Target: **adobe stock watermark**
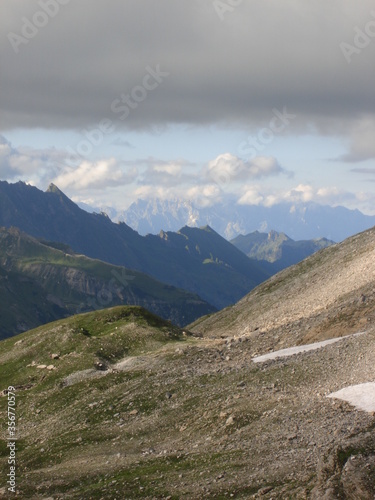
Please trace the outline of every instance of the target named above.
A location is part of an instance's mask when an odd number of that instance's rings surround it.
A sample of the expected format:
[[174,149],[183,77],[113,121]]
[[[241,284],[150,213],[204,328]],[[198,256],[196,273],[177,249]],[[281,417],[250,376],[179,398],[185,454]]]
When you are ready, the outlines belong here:
[[350,64],[352,60],[353,54],[360,54],[362,50],[368,47],[372,40],[375,36],[375,11],[371,11],[370,15],[374,18],[367,22],[363,29],[362,29],[357,26],[354,27],[355,37],[354,35],[353,43],[341,42],[340,44],[340,48],[348,64]]
[[14,386],[10,386],[5,391],[7,395],[8,405],[7,410],[8,432],[7,445],[9,456],[8,454],[8,459],[9,471],[7,474],[7,489],[9,492],[16,493],[16,443],[17,439],[16,434],[16,390]]
[[212,4],[214,8],[216,13],[221,21],[225,20],[224,19],[225,14],[230,13],[232,13],[235,9],[237,7],[243,3],[243,0],[213,0]]
[[9,32],[7,37],[15,53],[18,54],[22,45],[26,45],[38,34],[40,29],[44,28],[49,22],[53,18],[60,12],[60,6],[65,6],[72,0],[41,0],[37,3],[41,9],[35,12],[30,19],[26,17],[22,17],[21,21],[22,23],[20,34]]
[[[158,63],[155,68],[148,66],[145,67],[146,72],[139,84],[134,86],[129,93],[121,93],[119,97],[113,100],[110,107],[113,114],[118,115],[118,119],[122,121],[126,120],[129,116],[142,102],[146,100],[150,92],[155,90],[171,73],[161,70],[160,66]],[[82,161],[93,152],[94,148],[100,145],[104,139],[106,135],[113,133],[116,129],[116,124],[111,118],[105,118],[99,122],[97,126],[89,130],[81,130],[84,137],[75,147],[67,146],[66,149],[70,156],[69,162]]]
[[271,119],[268,126],[261,129],[256,136],[249,136],[245,141],[241,142],[238,148],[238,152],[249,160],[255,158],[261,152],[273,141],[276,135],[281,133],[290,125],[291,121],[295,119],[297,115],[288,113],[286,105],[284,106],[282,112],[276,108],[272,108],[273,116]]

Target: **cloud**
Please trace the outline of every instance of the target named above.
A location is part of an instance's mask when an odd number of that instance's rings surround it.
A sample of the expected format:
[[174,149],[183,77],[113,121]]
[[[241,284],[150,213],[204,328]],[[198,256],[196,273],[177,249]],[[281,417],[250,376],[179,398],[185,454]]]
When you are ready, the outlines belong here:
[[141,199],[145,200],[158,198],[164,200],[181,200],[193,202],[197,207],[207,207],[212,206],[221,201],[222,197],[222,193],[219,187],[215,184],[207,184],[191,186],[182,185],[175,187],[156,185],[152,185],[143,185],[136,188],[133,193],[135,199]]
[[374,158],[375,158],[375,122],[374,118],[370,116],[366,116],[354,122],[352,129],[349,134],[350,143],[349,150],[346,154],[339,158],[340,160],[348,162],[359,162]]
[[15,147],[4,136],[0,135],[0,178],[11,181],[21,179],[26,180],[30,183],[35,184],[42,181],[45,177],[49,177],[59,170],[59,164],[64,164],[66,154],[53,148],[41,150],[24,147]]
[[352,171],[351,172],[364,174],[369,175],[375,175],[375,168],[354,168],[350,170]]
[[[322,134],[350,135],[355,121],[367,116],[372,127],[375,122],[375,105],[373,97],[375,42],[373,38],[347,62],[340,47],[342,43],[354,44],[357,26],[362,30],[372,18],[373,0],[362,0],[360,9],[352,0],[326,0],[304,1],[256,0],[241,2],[220,20],[212,1],[190,0],[160,0],[154,3],[143,0],[110,0],[98,3],[92,9],[92,0],[83,0],[60,6],[60,12],[21,47],[16,55],[7,36],[11,33],[22,34],[24,17],[31,21],[41,2],[2,0],[2,15],[0,21],[0,58],[5,69],[0,75],[0,126],[5,130],[17,127],[64,128],[79,129],[96,125],[107,117],[121,129],[142,130],[162,129],[170,124],[236,124],[250,131],[267,123],[274,107],[282,110],[284,105],[296,117],[288,128],[288,133],[303,132],[313,129]],[[147,68],[170,74],[145,95],[142,89]],[[123,121],[111,109],[111,104],[122,96],[131,95],[133,107]],[[374,153],[372,147],[361,144],[359,135],[354,138],[351,153],[355,159]]]
[[131,169],[126,172],[122,169],[114,158],[94,162],[84,161],[76,168],[69,167],[57,176],[53,181],[59,188],[79,191],[90,189],[103,190],[109,187],[113,187],[123,185],[134,181],[138,173],[135,168]]
[[250,186],[245,189],[245,193],[239,198],[238,203],[238,204],[243,205],[257,205],[264,204],[264,197],[260,192],[259,186]]
[[196,181],[196,174],[194,171],[195,165],[185,160],[181,159],[166,161],[154,158],[148,158],[146,159],[140,159],[135,162],[140,173],[138,179],[138,183],[146,185],[151,184],[155,186],[160,185],[167,187],[174,187],[190,185]]
[[185,197],[187,199],[194,202],[197,206],[202,208],[211,206],[220,201],[222,196],[220,188],[214,184],[207,185],[197,186],[191,188],[187,190]]
[[258,185],[245,185],[242,189],[242,194],[238,200],[238,204],[243,205],[259,205],[269,207],[280,203],[303,204],[311,202],[326,205],[336,206],[340,205],[356,207],[360,204],[370,212],[374,212],[371,206],[375,200],[375,195],[371,193],[359,192],[352,192],[332,186],[315,187],[309,184],[300,184],[290,189],[278,190],[262,187]]
[[284,171],[274,157],[264,157],[258,156],[251,160],[246,161],[229,153],[225,153],[220,155],[208,163],[206,173],[207,178],[213,180],[222,186],[224,186],[237,181],[241,181],[251,179],[257,179],[277,175]]

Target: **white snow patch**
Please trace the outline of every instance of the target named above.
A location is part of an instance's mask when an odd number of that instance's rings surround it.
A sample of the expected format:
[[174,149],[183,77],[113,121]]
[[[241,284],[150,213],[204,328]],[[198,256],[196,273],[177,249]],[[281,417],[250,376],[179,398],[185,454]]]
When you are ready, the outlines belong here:
[[358,409],[363,410],[369,412],[375,412],[375,382],[369,382],[361,384],[350,386],[342,389],[336,392],[330,394],[326,397],[334,398],[346,401]]
[[288,357],[298,353],[310,351],[318,349],[327,345],[332,344],[347,338],[354,337],[362,335],[367,332],[361,332],[354,334],[343,337],[334,338],[323,341],[305,345],[297,346],[276,351],[263,355],[252,358],[252,361],[256,363],[260,363],[270,359],[274,359],[279,358]]

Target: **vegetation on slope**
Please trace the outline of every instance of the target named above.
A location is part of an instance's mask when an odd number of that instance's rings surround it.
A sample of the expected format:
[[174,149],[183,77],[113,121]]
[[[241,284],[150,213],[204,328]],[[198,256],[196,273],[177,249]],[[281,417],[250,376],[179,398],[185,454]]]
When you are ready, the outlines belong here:
[[[330,480],[330,487],[337,495],[343,490],[358,499],[358,489],[352,479],[358,477],[345,467],[345,463],[359,463],[369,483],[363,491],[374,492],[372,456],[374,450],[373,417],[323,396],[344,384],[349,373],[352,381],[360,382],[371,376],[375,360],[374,333],[346,340],[341,345],[284,360],[255,365],[250,359],[258,341],[250,338],[211,340],[196,338],[139,307],[119,307],[76,316],[41,327],[0,343],[0,375],[2,395],[0,399],[0,418],[6,423],[7,387],[15,386],[17,425],[17,498],[99,499],[205,498],[250,498],[253,494],[266,498],[310,498],[313,490]],[[8,468],[9,450],[6,445],[6,427],[2,427],[0,444],[0,466],[5,472]],[[0,484],[0,496],[7,498],[5,480],[3,475]]]
[[0,339],[47,322],[86,310],[101,309],[113,305],[127,304],[140,305],[163,317],[181,325],[185,324],[214,308],[201,299],[196,295],[159,282],[141,273],[129,270],[80,255],[76,255],[54,248],[55,244],[43,244],[16,229],[0,228]]

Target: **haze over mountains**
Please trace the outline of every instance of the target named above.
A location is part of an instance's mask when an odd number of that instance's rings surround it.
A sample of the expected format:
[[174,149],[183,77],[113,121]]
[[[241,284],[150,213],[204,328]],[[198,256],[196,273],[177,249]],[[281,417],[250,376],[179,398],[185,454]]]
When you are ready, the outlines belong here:
[[273,272],[274,273],[299,262],[310,255],[323,248],[325,248],[335,243],[325,238],[310,240],[294,241],[283,233],[278,233],[275,231],[271,231],[267,234],[256,231],[247,235],[240,235],[231,241],[231,243],[251,258],[271,263]]
[[[230,240],[241,234],[247,234],[255,231],[266,232],[273,230],[284,233],[294,240],[306,240],[324,237],[331,240],[339,242],[352,235],[369,228],[375,225],[375,216],[364,215],[358,210],[351,210],[344,207],[332,207],[310,202],[306,203],[279,203],[270,207],[251,205],[240,205],[234,201],[224,199],[222,203],[206,207],[200,207],[195,203],[185,201],[153,199],[149,200],[139,200],[132,204],[126,211],[118,211],[109,207],[102,207],[96,211],[104,210],[114,221],[123,221],[141,234],[157,234],[161,230],[176,231],[186,225],[196,227],[208,225],[225,238]],[[83,207],[90,210],[88,206]]]
[[17,227],[33,237],[68,244],[76,253],[145,273],[162,282],[195,293],[216,308],[222,308],[237,301],[255,286],[269,277],[270,272],[264,269],[259,261],[250,259],[209,227],[200,229],[184,227],[177,233],[164,233],[143,237],[124,223],[115,224],[104,214],[90,214],[81,209],[52,184],[45,193],[36,188],[23,183],[11,184],[0,182],[0,226]]

